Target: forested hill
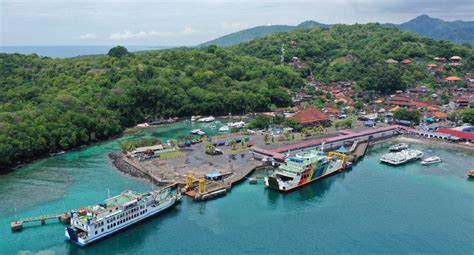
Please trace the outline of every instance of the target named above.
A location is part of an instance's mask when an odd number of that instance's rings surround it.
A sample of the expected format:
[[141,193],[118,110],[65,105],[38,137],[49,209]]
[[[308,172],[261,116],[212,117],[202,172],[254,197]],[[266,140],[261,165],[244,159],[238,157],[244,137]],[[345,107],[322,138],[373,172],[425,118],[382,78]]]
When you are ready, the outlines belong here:
[[[298,30],[284,33],[277,33],[232,47],[235,52],[268,60],[276,64],[280,62],[281,46],[285,44],[285,63],[290,63],[293,57],[297,57],[300,71],[304,78],[312,73],[317,80],[327,81],[350,80],[356,81],[359,88],[365,90],[375,90],[382,93],[387,93],[418,84],[434,84],[435,77],[428,75],[425,65],[437,57],[443,57],[447,58],[457,55],[466,60],[466,64],[457,68],[448,66],[444,72],[437,75],[460,75],[464,72],[474,67],[473,49],[467,46],[460,45],[446,41],[437,41],[408,32],[402,32],[395,28],[387,28],[377,24],[368,24],[366,25],[336,25],[329,29]],[[385,61],[389,59],[400,60],[411,59],[415,62],[411,65],[388,65]]]
[[253,39],[262,37],[271,34],[279,32],[285,32],[292,31],[298,29],[306,29],[318,27],[330,27],[324,24],[313,21],[305,21],[300,24],[295,26],[287,25],[277,25],[259,26],[243,30],[223,36],[205,43],[201,44],[200,47],[205,47],[211,45],[216,45],[220,47],[226,47],[253,40]]
[[459,20],[450,22],[444,21],[440,19],[430,17],[427,15],[421,15],[407,22],[397,25],[398,28],[404,31],[408,31],[415,32],[423,36],[429,37],[434,39],[441,40],[441,39],[448,40],[459,43],[466,43],[474,45],[474,21],[461,21]]
[[240,113],[255,111],[267,111],[274,107],[282,107],[290,105],[291,99],[287,89],[300,86],[303,82],[299,75],[289,67],[277,66],[267,61],[247,56],[238,56],[228,50],[210,47],[204,50],[176,49],[157,52],[148,52],[132,55],[122,51],[116,51],[116,57],[107,56],[69,59],[58,59],[42,58],[35,55],[0,54],[0,169],[6,169],[22,161],[26,161],[55,151],[68,149],[92,142],[102,140],[121,133],[124,128],[148,120],[178,116],[186,116],[202,114],[225,115],[229,112]]
[[[448,22],[436,18],[432,18],[427,15],[421,15],[407,22],[400,24],[384,24],[382,26],[399,28],[400,30],[414,32],[424,36],[439,40],[443,39],[452,41],[458,43],[467,43],[474,45],[474,21],[458,21]],[[315,28],[330,28],[332,25],[320,23],[315,21],[306,21],[296,26],[282,25],[259,26],[247,29],[226,35],[202,44],[201,46],[216,45],[222,47],[226,47],[235,45],[278,32],[286,32],[300,29]]]

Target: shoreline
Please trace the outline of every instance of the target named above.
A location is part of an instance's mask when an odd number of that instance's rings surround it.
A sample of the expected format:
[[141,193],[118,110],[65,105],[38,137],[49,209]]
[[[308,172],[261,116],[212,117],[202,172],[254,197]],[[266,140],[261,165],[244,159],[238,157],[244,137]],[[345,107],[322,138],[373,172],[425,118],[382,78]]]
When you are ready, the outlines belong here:
[[446,141],[435,140],[425,139],[417,137],[402,136],[398,136],[384,141],[385,142],[387,142],[391,140],[393,141],[409,143],[415,143],[434,146],[438,146],[444,148],[452,149],[457,150],[461,150],[465,152],[467,152],[465,151],[474,152],[474,145],[472,146],[466,144],[454,143],[444,142]]

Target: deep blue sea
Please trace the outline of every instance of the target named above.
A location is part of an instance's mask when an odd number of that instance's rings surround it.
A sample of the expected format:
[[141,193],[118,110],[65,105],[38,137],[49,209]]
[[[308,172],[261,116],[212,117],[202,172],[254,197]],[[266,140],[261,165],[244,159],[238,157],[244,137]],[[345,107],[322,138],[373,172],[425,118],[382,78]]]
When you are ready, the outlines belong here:
[[[66,58],[87,55],[107,54],[110,48],[115,46],[0,46],[0,52],[5,53],[10,53],[31,54],[35,53],[41,56],[56,58]],[[162,49],[167,47],[155,46],[135,46],[124,46],[131,52],[141,51],[148,50],[157,50]]]
[[17,217],[24,217],[58,212],[100,202],[107,197],[107,187],[114,195],[125,189],[144,191],[152,187],[145,181],[127,176],[114,169],[106,154],[118,149],[121,141],[144,136],[152,136],[165,139],[174,137],[178,133],[188,133],[191,129],[204,127],[186,122],[148,130],[143,132],[38,161],[6,175],[0,176],[0,254],[251,254],[474,254],[474,181],[467,181],[466,174],[469,169],[474,168],[474,154],[431,146],[411,144],[411,148],[422,149],[428,156],[437,155],[443,159],[443,163],[422,167],[418,161],[397,168],[378,163],[380,156],[388,151],[389,143],[370,148],[368,155],[351,170],[304,187],[288,194],[284,194],[264,188],[263,182],[253,186],[245,182],[236,186],[224,197],[206,202],[194,202],[186,197],[182,203],[160,215],[85,248],[80,248],[64,240],[64,225],[55,222],[27,227],[22,232],[12,233],[8,224]]

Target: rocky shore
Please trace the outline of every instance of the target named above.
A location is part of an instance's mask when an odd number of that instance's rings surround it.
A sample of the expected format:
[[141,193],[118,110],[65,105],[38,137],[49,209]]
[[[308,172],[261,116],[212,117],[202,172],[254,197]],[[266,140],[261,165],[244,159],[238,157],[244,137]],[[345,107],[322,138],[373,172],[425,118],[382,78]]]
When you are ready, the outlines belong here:
[[119,170],[124,173],[130,175],[134,177],[143,178],[150,180],[150,177],[146,174],[141,171],[134,166],[130,164],[126,161],[122,158],[124,158],[124,154],[120,152],[113,152],[108,155],[112,160],[113,165]]

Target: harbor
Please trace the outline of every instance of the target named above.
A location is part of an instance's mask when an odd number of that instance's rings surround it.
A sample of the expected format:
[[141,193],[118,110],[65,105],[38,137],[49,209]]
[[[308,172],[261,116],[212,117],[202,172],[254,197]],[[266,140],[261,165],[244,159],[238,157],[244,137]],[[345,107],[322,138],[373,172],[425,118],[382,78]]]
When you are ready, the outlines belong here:
[[[71,154],[67,153],[56,156],[57,160],[74,162],[81,171],[74,175],[74,179],[87,178],[87,182],[77,181],[71,186],[76,188],[59,197],[64,197],[55,207],[39,209],[42,211],[25,211],[17,219],[24,219],[34,215],[45,215],[49,212],[65,212],[60,208],[80,208],[86,205],[96,204],[98,198],[106,199],[110,187],[110,194],[118,194],[128,189],[144,192],[154,188],[149,182],[154,182],[155,188],[177,181],[181,192],[193,199],[184,198],[177,207],[115,235],[98,242],[87,249],[109,253],[111,243],[128,242],[138,243],[145,250],[155,247],[144,240],[150,236],[159,236],[171,245],[177,241],[171,239],[179,232],[192,230],[196,234],[184,241],[190,245],[205,241],[195,232],[204,226],[206,234],[218,239],[202,247],[219,247],[218,243],[221,238],[210,233],[217,231],[213,215],[218,212],[223,213],[219,217],[224,225],[242,230],[250,225],[264,229],[267,224],[275,224],[278,218],[272,217],[265,219],[254,215],[260,210],[271,212],[272,205],[292,204],[296,207],[300,198],[306,201],[334,201],[342,208],[345,195],[340,191],[341,185],[351,189],[360,188],[383,179],[397,180],[397,175],[426,175],[439,181],[447,177],[452,181],[459,179],[466,182],[466,171],[453,178],[454,170],[446,173],[441,170],[451,163],[450,170],[469,163],[452,161],[457,157],[434,148],[428,149],[409,142],[409,148],[420,149],[430,156],[439,155],[443,158],[443,162],[416,171],[412,163],[395,168],[378,164],[378,158],[388,152],[394,138],[398,139],[398,132],[403,133],[403,128],[372,129],[374,132],[355,131],[348,137],[346,131],[330,137],[301,140],[270,144],[263,143],[263,136],[258,134],[249,136],[249,141],[255,145],[244,151],[239,151],[233,159],[229,146],[218,146],[223,151],[222,155],[212,156],[205,153],[205,141],[182,149],[187,155],[163,161],[157,158],[140,161],[130,161],[130,170],[122,174],[116,170],[111,162],[107,163],[109,154],[117,151],[117,147],[106,144]],[[290,155],[323,149],[327,152],[339,150],[347,154],[347,161],[357,161],[352,171],[344,171],[304,186],[284,197],[275,190],[265,187],[264,177],[273,173],[258,168],[271,169],[283,162],[277,157],[271,158],[267,155],[286,156],[291,145]],[[24,224],[24,231],[12,232],[12,236],[7,238],[14,244],[20,235],[25,238],[39,234],[57,235],[58,232],[64,233],[64,225],[58,223],[58,217],[46,219],[45,225],[41,225],[41,220]],[[196,204],[196,194],[222,198]],[[383,192],[384,198],[395,204],[400,203],[385,192],[390,190],[377,185],[378,190]],[[60,180],[68,180],[63,176],[57,175],[48,183],[53,186],[62,185]],[[88,189],[96,190],[94,194],[83,197],[81,189],[86,182]],[[386,135],[373,140],[367,138],[381,131]],[[354,200],[363,203],[359,196],[348,196],[353,204]],[[236,209],[234,204],[246,204],[245,209]],[[161,244],[160,249],[164,250],[177,248]],[[64,243],[52,250],[62,249],[71,245]],[[49,247],[45,240],[35,247]],[[86,176],[82,165],[91,167]],[[262,200],[271,204],[260,209]],[[370,172],[376,175],[367,179],[363,177]],[[165,127],[162,132],[167,135],[172,130]],[[319,221],[320,226],[327,230],[329,226]],[[105,171],[97,172],[98,162]],[[45,176],[32,177],[36,179],[46,181]],[[142,167],[159,166],[151,171]],[[462,189],[470,190],[467,185],[459,184]],[[301,225],[297,218],[291,221],[296,225]],[[270,235],[266,231],[258,230],[261,235]],[[222,188],[226,189],[224,194],[217,194]],[[178,248],[178,252],[185,252],[187,248]],[[96,148],[103,148],[99,157]],[[238,227],[241,221],[247,222],[244,226]],[[155,230],[159,225],[162,229],[155,234]],[[290,233],[296,234],[296,229],[289,229]],[[322,246],[323,250],[329,251],[329,246]],[[12,218],[6,218],[10,223],[16,220]],[[136,231],[145,231],[136,237]],[[173,166],[163,171],[166,165]],[[336,214],[336,219],[345,221]],[[399,188],[403,188],[403,184],[397,184]],[[228,217],[236,217],[237,222]],[[188,164],[193,168],[182,167]],[[270,239],[264,242],[270,245]],[[343,225],[336,225],[340,230]],[[232,134],[233,138],[241,136]],[[367,137],[366,141],[359,137]],[[446,177],[437,176],[442,173]],[[11,244],[2,243],[7,247]],[[240,250],[247,249],[241,246]],[[91,175],[95,177],[92,181]]]

